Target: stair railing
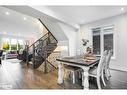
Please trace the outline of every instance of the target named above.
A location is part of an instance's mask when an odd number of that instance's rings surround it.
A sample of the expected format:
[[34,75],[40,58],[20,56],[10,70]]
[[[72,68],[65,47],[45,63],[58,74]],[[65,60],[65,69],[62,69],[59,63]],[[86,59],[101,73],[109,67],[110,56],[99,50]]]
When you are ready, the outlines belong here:
[[[36,67],[36,63],[35,60],[36,54],[39,58],[40,57],[45,60],[45,69],[46,67],[46,61],[47,63],[46,59],[48,56],[48,51],[46,51],[47,46],[50,44],[56,44],[57,46],[58,41],[57,40],[45,25],[40,19],[38,19],[43,25],[46,29],[48,32],[49,33],[47,33],[36,41],[31,45],[27,48],[27,55],[28,53],[27,58],[27,63],[29,63],[29,51],[31,50],[33,58],[32,59],[33,63],[33,67]],[[52,48],[52,52],[54,49],[55,48]],[[51,52],[50,53],[51,55]]]

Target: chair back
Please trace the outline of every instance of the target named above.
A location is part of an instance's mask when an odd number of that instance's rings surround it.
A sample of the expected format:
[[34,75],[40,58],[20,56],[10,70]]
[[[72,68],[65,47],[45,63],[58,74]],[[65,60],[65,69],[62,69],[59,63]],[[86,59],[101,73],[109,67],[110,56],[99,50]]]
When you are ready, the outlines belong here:
[[0,50],[0,58],[3,54],[3,50]]
[[103,70],[104,70],[104,67],[106,63],[106,58],[108,51],[106,49],[101,56],[97,69],[97,76],[100,76],[101,75]]
[[111,49],[110,51],[109,49],[107,56],[106,57],[106,61],[105,68],[109,68],[109,64],[111,59],[112,53]]

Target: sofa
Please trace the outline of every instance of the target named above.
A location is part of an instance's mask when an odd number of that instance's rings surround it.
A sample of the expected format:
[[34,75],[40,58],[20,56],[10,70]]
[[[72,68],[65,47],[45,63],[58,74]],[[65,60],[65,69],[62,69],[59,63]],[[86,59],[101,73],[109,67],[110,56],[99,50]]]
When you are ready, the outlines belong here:
[[20,50],[18,53],[17,59],[18,58],[20,60],[26,61],[27,59],[27,51],[25,50]]
[[6,53],[6,59],[12,59],[17,58],[18,54],[18,51],[10,51]]

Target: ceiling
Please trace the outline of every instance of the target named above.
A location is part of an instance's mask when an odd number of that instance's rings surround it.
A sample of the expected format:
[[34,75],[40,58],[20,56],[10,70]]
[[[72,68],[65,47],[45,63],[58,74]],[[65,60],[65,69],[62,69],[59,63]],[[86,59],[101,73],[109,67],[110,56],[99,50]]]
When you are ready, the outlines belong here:
[[34,37],[34,35],[38,35],[37,34],[36,30],[38,26],[37,21],[38,20],[34,18],[27,15],[22,14],[13,10],[7,9],[9,8],[1,7],[0,8],[0,34],[4,34],[4,35],[6,34],[14,36],[23,37]]
[[[8,27],[12,27],[16,29],[19,27],[20,27],[19,31],[21,31],[20,34],[21,36],[23,30],[24,31],[28,30],[27,32],[23,33],[26,36],[32,36],[36,35],[36,33],[34,27],[37,26],[37,22],[35,18],[41,18],[47,22],[46,18],[47,19],[50,19],[51,21],[47,23],[51,25],[49,26],[54,26],[50,23],[52,22],[57,23],[57,22],[61,22],[66,23],[66,24],[71,26],[76,29],[80,27],[80,25],[88,23],[99,20],[110,17],[122,14],[127,12],[127,6],[7,6],[3,7],[0,7],[0,21],[3,22],[1,21],[5,22],[5,20]],[[5,15],[5,12],[8,11],[10,12],[10,14],[9,16]],[[0,28],[0,34],[1,32],[1,31],[6,31],[6,30]],[[25,17],[28,19],[24,21],[23,18]],[[12,33],[14,34],[13,32],[17,33],[17,31],[13,31]],[[124,8],[124,10],[121,10],[121,8]],[[12,22],[9,24],[8,26],[8,22]],[[55,26],[58,27],[58,26],[59,25]],[[5,29],[7,29],[6,26]],[[17,26],[16,28],[15,25]],[[9,29],[8,31],[10,32]],[[28,34],[30,33],[31,35]],[[11,26],[12,24],[13,26]],[[33,30],[33,34],[32,32]],[[16,11],[13,11],[14,10]],[[19,12],[16,12],[17,11]],[[24,15],[25,14],[27,15]],[[2,23],[1,24],[2,26]],[[6,32],[3,32],[4,33]]]
[[[84,24],[95,21],[106,18],[114,16],[125,13],[126,11],[127,13],[127,6],[33,6],[31,7],[35,8],[40,11],[44,12],[44,13],[49,15],[55,18],[65,22],[68,23],[77,25],[75,24],[79,25]],[[121,11],[121,8],[125,8],[123,9]]]

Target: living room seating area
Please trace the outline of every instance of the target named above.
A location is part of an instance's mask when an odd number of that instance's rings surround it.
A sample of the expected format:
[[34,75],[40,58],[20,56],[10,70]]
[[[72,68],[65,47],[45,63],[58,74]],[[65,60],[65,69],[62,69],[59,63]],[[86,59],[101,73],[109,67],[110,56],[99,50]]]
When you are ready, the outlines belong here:
[[18,51],[8,51],[10,52],[6,52],[5,56],[7,56],[3,59],[10,59],[17,58],[18,54]]

